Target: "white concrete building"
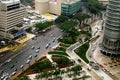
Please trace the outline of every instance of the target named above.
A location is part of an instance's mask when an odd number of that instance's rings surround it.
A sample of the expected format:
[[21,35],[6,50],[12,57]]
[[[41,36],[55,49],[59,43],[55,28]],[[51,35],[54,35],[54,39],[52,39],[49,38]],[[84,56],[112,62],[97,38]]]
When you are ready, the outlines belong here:
[[25,12],[25,8],[23,8],[20,4],[20,0],[0,0],[0,35],[6,38],[14,38],[19,36],[20,35],[25,33],[25,31],[23,25],[23,19]]

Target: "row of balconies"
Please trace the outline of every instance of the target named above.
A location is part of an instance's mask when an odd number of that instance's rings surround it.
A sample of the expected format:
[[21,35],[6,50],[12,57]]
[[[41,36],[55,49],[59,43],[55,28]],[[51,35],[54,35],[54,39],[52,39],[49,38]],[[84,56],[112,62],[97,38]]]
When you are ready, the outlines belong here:
[[106,27],[112,30],[114,30],[118,32],[120,32],[120,26],[116,25],[112,23],[107,23],[106,21]]
[[[99,47],[101,48],[101,50],[107,54],[113,55],[112,54],[116,55],[119,54],[119,49],[117,50],[112,47],[108,46],[108,47],[103,45]],[[106,47],[108,48],[105,48]],[[111,49],[108,49],[109,48]]]
[[113,8],[111,9],[116,9],[120,10],[120,6],[116,5],[109,4],[108,7]]
[[117,18],[112,16],[106,15],[107,18],[113,20],[118,21],[116,22],[120,22],[120,18]]
[[120,2],[114,0],[110,0],[109,3],[110,4],[116,5],[120,5]]
[[106,22],[114,23],[120,25],[119,21],[111,20],[107,18],[106,19],[105,23]]

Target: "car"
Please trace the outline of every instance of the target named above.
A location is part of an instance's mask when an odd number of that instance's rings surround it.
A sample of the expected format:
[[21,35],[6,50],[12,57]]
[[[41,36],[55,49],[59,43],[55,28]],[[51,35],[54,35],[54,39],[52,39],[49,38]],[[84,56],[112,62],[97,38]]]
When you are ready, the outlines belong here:
[[36,48],[39,49],[40,49],[40,45],[39,47]]
[[47,44],[46,47],[47,49],[49,46],[49,44]]
[[9,76],[6,76],[6,78],[5,76],[3,80],[8,80],[9,78]]
[[22,69],[24,66],[25,65],[21,65],[20,68]]
[[30,47],[33,49],[36,47],[34,46]]
[[39,56],[37,55],[33,56],[35,57]]
[[27,59],[26,64],[30,63],[30,60],[28,60]]
[[4,79],[6,75],[2,75],[0,79],[1,80],[3,80]]
[[76,60],[79,62],[81,62],[81,60],[79,59]]
[[5,72],[2,70],[0,70],[0,74],[3,74]]
[[5,77],[9,75],[8,74],[9,73],[3,74],[0,79],[0,80],[4,80]]
[[17,68],[15,68],[14,71],[17,71]]
[[59,40],[59,36],[58,38],[55,39],[58,40]]
[[16,72],[17,71],[12,72],[11,76],[13,76],[17,73]]
[[51,43],[48,43],[48,45],[51,45]]
[[36,39],[34,38],[33,36],[32,40]]
[[10,62],[11,60],[12,59],[8,59],[7,62]]
[[5,65],[7,64],[7,61],[6,61],[2,64]]
[[94,66],[95,71],[96,70],[99,70],[99,66]]
[[40,51],[38,49],[34,51],[37,53]]
[[10,68],[14,68],[14,65],[11,65]]
[[55,38],[51,41],[54,42],[55,42],[56,38]]
[[100,69],[105,72],[108,71],[104,68]]
[[32,57],[32,55],[31,55],[27,58],[31,59]]

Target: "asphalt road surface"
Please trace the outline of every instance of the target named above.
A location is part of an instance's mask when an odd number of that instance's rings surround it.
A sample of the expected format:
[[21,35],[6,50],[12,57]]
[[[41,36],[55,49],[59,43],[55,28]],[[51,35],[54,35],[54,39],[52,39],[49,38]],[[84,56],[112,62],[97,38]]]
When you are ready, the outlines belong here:
[[[62,36],[62,33],[60,29],[56,27],[54,27],[52,28],[48,31],[39,35],[36,37],[33,38],[35,39],[30,39],[30,40],[26,42],[26,46],[22,47],[19,51],[15,52],[7,52],[7,53],[6,55],[10,53],[17,55],[9,61],[7,63],[0,66],[0,70],[3,70],[4,72],[0,74],[0,78],[0,80],[5,80],[3,79],[1,79],[2,76],[3,78],[3,75],[5,79],[5,76],[7,77],[11,77],[13,75],[11,74],[15,74],[12,72],[16,72],[20,70],[21,70],[20,66],[23,65],[24,67],[28,65],[26,63],[27,59],[29,63],[30,60],[30,62],[34,60],[39,56],[54,46],[58,43],[58,40],[56,40]],[[49,45],[49,46],[47,49],[46,46],[48,43]],[[30,47],[34,46],[35,48],[33,49]],[[30,59],[29,56],[32,56]],[[40,49],[37,48],[40,47]],[[37,57],[34,56],[38,55],[37,56]],[[38,50],[39,52],[36,51]],[[9,60],[8,58],[7,60]],[[16,68],[16,71],[15,70]]]

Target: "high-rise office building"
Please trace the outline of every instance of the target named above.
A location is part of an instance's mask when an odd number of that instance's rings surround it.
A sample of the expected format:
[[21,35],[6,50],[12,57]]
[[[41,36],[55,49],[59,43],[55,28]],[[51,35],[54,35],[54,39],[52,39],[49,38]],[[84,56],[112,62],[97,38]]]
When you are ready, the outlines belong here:
[[40,14],[51,13],[59,15],[62,15],[60,14],[67,16],[71,15],[75,13],[80,10],[80,8],[81,0],[42,0],[44,1],[40,0],[35,0],[35,9],[36,13]]
[[105,26],[104,34],[103,41],[100,45],[101,51],[102,53],[110,56],[116,56],[120,55],[120,0],[109,0],[109,4],[108,4],[106,17]]
[[20,35],[25,34],[25,30],[23,28],[23,19],[25,11],[25,7],[24,9],[20,4],[20,0],[0,0],[0,35],[6,38],[14,38],[19,36]]
[[61,14],[67,16],[73,15],[75,13],[80,10],[80,8],[81,0],[67,0],[61,4]]

